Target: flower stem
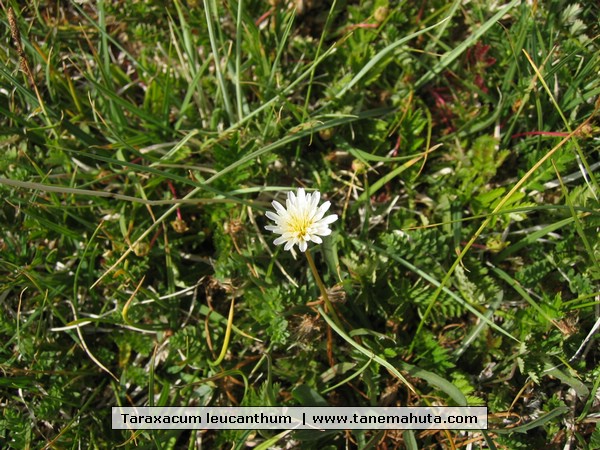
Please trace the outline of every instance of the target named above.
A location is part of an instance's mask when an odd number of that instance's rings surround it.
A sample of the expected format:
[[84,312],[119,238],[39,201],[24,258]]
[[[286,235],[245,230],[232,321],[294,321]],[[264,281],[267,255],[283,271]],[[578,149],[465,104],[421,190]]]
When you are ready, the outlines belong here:
[[232,327],[233,326],[234,310],[235,297],[233,297],[231,301],[226,330],[222,347],[221,352],[216,361],[208,361],[209,366],[215,366],[220,365],[226,355],[228,348],[230,340]]
[[330,300],[325,286],[318,272],[311,254],[307,248],[305,254],[312,272],[315,280],[318,286],[325,303],[325,312],[331,312],[331,315],[336,325],[341,329],[343,329],[339,318]]

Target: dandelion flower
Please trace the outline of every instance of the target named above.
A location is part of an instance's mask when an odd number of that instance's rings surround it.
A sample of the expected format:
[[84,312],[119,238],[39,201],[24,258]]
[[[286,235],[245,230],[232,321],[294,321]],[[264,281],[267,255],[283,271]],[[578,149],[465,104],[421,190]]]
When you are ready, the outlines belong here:
[[276,212],[267,211],[266,216],[275,222],[275,225],[269,225],[264,228],[282,236],[274,240],[275,245],[285,244],[284,250],[291,250],[294,245],[298,245],[299,250],[303,252],[307,250],[309,241],[319,244],[323,242],[320,236],[326,236],[332,234],[329,225],[338,219],[336,213],[323,217],[331,205],[329,201],[325,202],[319,207],[320,193],[317,191],[311,194],[306,194],[303,188],[299,188],[296,194],[289,191],[285,208],[277,201],[272,202]]

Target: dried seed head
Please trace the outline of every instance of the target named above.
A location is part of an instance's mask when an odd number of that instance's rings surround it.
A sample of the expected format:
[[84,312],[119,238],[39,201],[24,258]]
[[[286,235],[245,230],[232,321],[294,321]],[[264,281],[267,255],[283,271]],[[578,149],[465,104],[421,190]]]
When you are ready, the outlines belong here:
[[318,316],[307,314],[296,317],[298,323],[295,323],[295,335],[297,340],[301,341],[305,341],[309,340],[316,334],[321,332],[321,322]]
[[329,300],[333,303],[345,303],[346,299],[346,293],[340,284],[338,284],[328,289],[327,290],[327,294],[329,298]]

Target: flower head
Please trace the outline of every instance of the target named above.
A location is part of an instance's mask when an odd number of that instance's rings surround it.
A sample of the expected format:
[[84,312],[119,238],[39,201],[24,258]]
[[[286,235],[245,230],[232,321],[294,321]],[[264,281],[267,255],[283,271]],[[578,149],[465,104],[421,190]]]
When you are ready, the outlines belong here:
[[299,188],[296,194],[290,191],[287,198],[285,208],[277,201],[271,202],[277,213],[270,212],[265,213],[267,217],[275,222],[275,225],[269,225],[264,228],[282,236],[274,240],[275,245],[285,244],[284,250],[290,250],[296,244],[301,252],[305,252],[308,246],[308,242],[312,241],[318,244],[322,243],[320,236],[326,236],[332,234],[328,226],[339,218],[335,213],[324,217],[330,206],[329,200],[317,208],[321,194],[317,191],[311,194],[306,194],[303,188]]

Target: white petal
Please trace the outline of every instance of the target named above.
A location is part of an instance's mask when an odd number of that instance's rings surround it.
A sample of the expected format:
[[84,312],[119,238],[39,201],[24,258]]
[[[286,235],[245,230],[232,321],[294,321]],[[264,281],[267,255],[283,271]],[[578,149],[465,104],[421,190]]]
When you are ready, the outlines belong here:
[[321,244],[323,242],[321,238],[318,235],[314,234],[313,233],[310,240],[318,244]]
[[279,215],[284,214],[285,214],[286,211],[282,204],[277,201],[273,200],[272,204],[273,206],[276,210]]
[[311,204],[311,209],[316,209],[319,201],[320,201],[320,193],[321,192],[317,191],[313,193],[313,196]]
[[327,201],[321,205],[318,209],[313,219],[316,221],[320,220],[331,206],[331,202]]
[[333,214],[319,220],[318,223],[323,225],[327,225],[332,223],[336,221],[338,218],[339,217],[335,214]]
[[305,192],[303,188],[299,188],[297,192],[297,197],[299,206],[300,205],[302,205],[306,203],[306,196]]
[[311,234],[313,234],[321,236],[327,236],[331,234],[332,232],[332,230],[326,227],[316,227],[312,229],[311,230]]
[[307,242],[305,241],[301,241],[298,245],[300,251],[305,252],[307,249]]
[[291,191],[288,192],[288,197],[286,201],[287,204],[288,200],[291,204],[296,204],[296,199],[297,201],[296,195]]
[[317,204],[320,199],[320,194],[317,190],[313,195],[312,201],[307,205],[307,215],[309,220],[314,220],[314,219],[318,212]]
[[266,217],[267,217],[272,220],[278,222],[281,218],[280,216],[270,211],[268,211],[265,213]]
[[273,241],[273,242],[275,245],[279,245],[287,241],[287,239],[283,237],[278,237],[278,238]]

